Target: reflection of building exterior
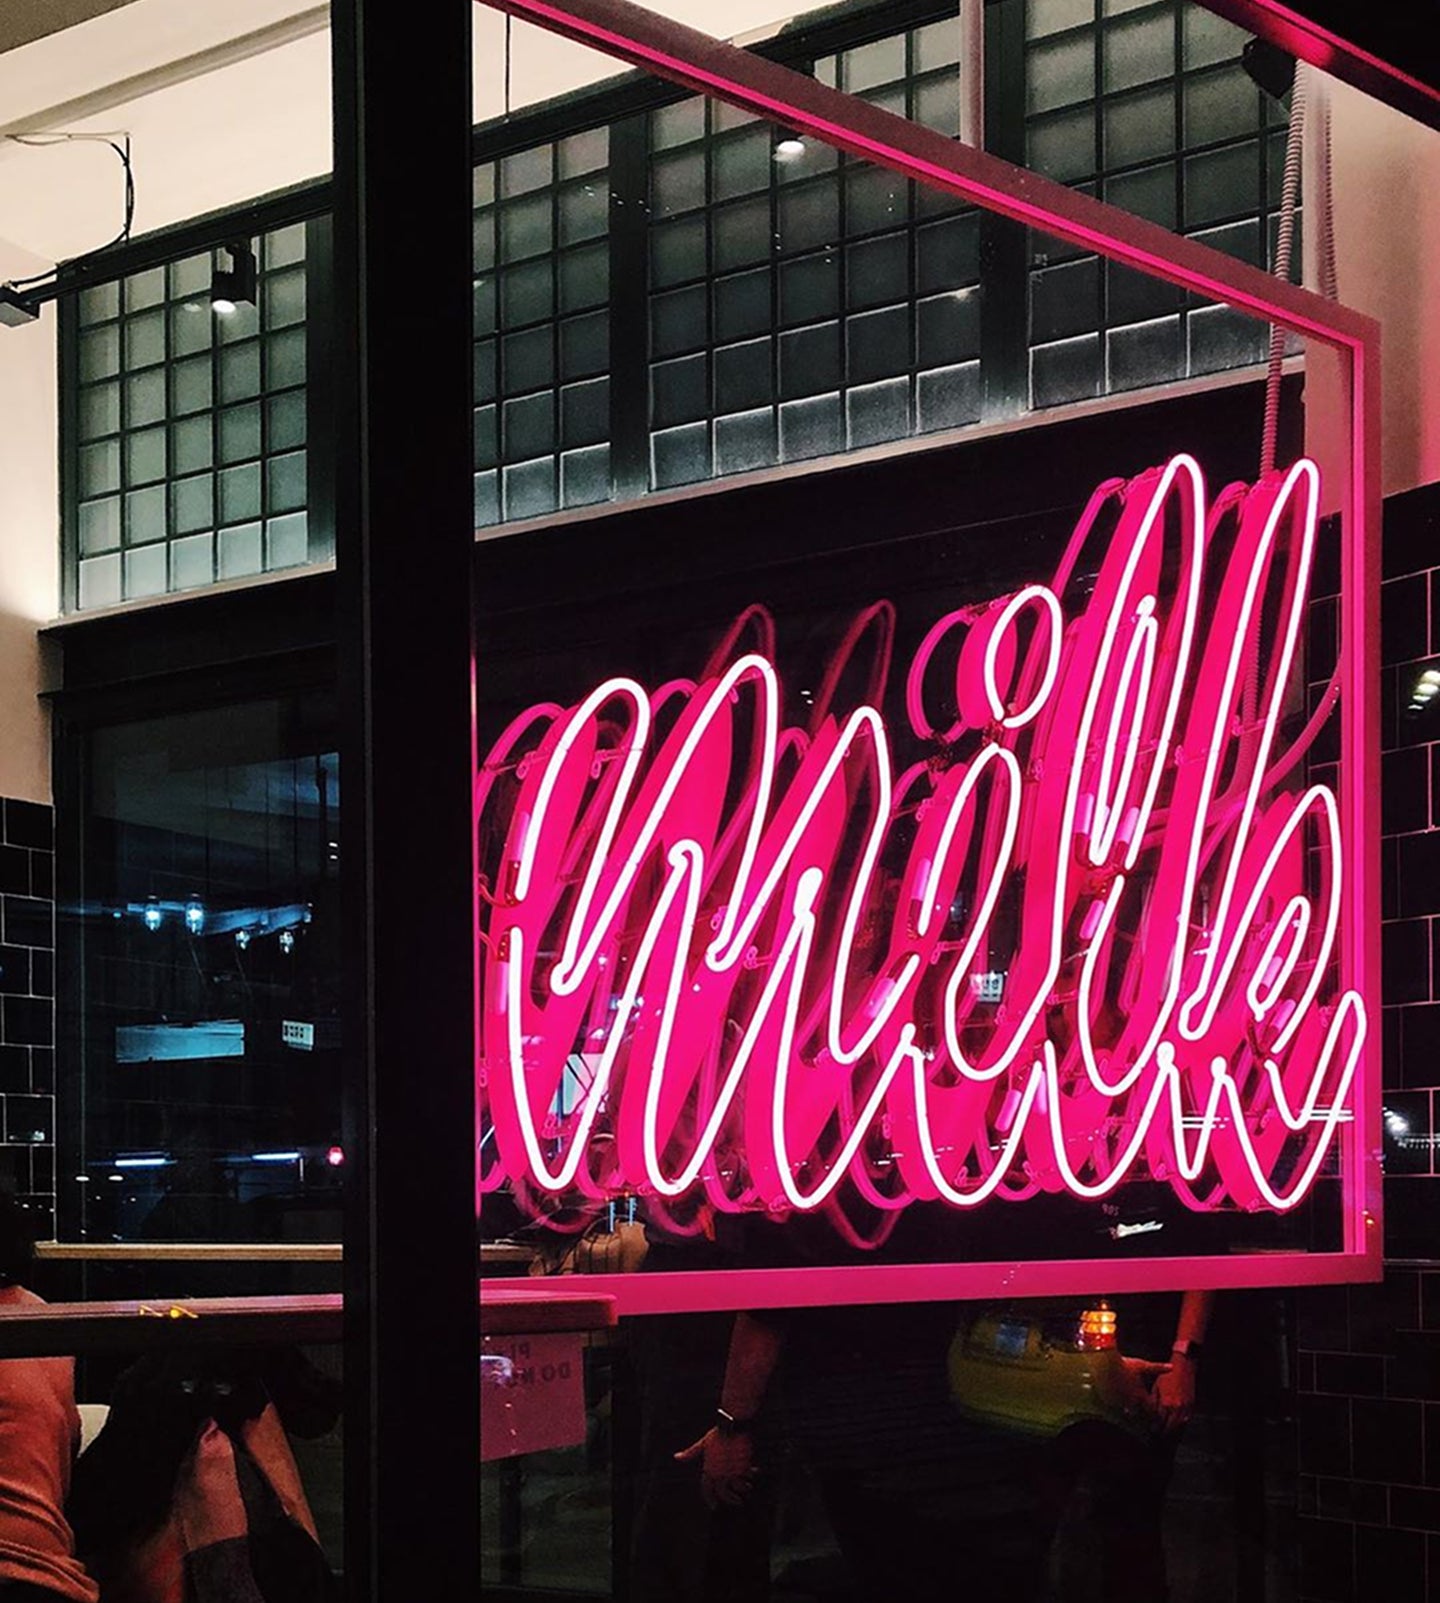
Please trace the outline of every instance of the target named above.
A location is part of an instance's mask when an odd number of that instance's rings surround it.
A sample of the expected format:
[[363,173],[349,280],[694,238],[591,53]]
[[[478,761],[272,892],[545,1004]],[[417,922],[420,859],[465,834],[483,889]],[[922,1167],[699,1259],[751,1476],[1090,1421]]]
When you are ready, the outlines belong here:
[[[267,53],[279,138],[230,148],[202,179],[177,159],[201,121],[164,79],[136,114],[141,218],[165,231],[76,268],[40,326],[0,333],[0,385],[17,398],[13,434],[0,442],[3,604],[21,626],[0,647],[17,736],[0,755],[4,795],[4,1131],[0,1170],[65,1240],[333,1241],[339,1239],[341,926],[334,602],[333,369],[328,125],[303,109],[325,66],[303,35]],[[473,173],[474,518],[477,531],[534,520],[524,533],[481,545],[481,656],[556,620],[576,675],[609,671],[580,618],[598,596],[642,639],[641,563],[656,587],[706,579],[716,606],[750,602],[754,572],[780,556],[859,547],[851,572],[885,570],[887,541],[932,542],[946,565],[963,564],[984,530],[1015,528],[1084,496],[1099,473],[1136,473],[1184,445],[1216,479],[1253,476],[1263,326],[845,158],[655,83],[575,86],[522,34],[519,76],[574,91],[499,119],[485,79]],[[1414,235],[1368,210],[1388,186],[1436,164],[1435,137],[1338,89],[1332,110],[1340,295],[1384,314],[1389,335],[1383,628],[1384,1012],[1389,1255],[1432,1262],[1431,916],[1429,703],[1410,708],[1433,647],[1427,529],[1439,470],[1425,401],[1427,330],[1414,327],[1435,226],[1419,199]],[[1281,209],[1286,113],[1241,67],[1242,34],[1195,4],[1002,3],[986,7],[985,142],[993,151],[1256,264],[1272,259]],[[1369,1520],[1333,1518],[1337,1480],[1386,1485],[1398,1563],[1419,1543],[1425,1270],[1401,1267],[1380,1288],[1296,1296],[1302,1504],[1318,1543],[1380,1543]],[[915,5],[798,19],[762,44],[777,59],[952,137],[973,124],[977,103],[952,5]],[[12,150],[0,170],[21,234],[76,255],[117,190],[98,162],[63,219],[41,208],[37,152]],[[1333,405],[1293,349],[1282,421],[1292,446],[1322,450]],[[222,318],[207,305],[215,253],[241,235],[256,254],[256,297]],[[44,639],[53,667],[53,748],[34,714],[39,626],[64,613]],[[247,95],[243,63],[207,74],[218,107]],[[1359,1371],[1388,1377],[1387,1412],[1346,1389]],[[49,461],[60,435],[60,595]],[[1329,612],[1322,597],[1308,644],[1318,685]],[[964,483],[965,517],[933,486]],[[1320,218],[1313,162],[1303,218]],[[1403,286],[1386,266],[1419,249]]]

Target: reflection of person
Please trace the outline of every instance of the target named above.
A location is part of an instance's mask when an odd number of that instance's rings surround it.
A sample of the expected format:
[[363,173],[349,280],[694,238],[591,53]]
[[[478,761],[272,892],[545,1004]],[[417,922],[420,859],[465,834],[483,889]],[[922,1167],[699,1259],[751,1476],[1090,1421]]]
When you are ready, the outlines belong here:
[[[99,1590],[75,1556],[74,1540],[63,1510],[80,1436],[80,1422],[74,1399],[74,1361],[70,1357],[8,1359],[0,1363],[0,1603],[95,1603]],[[0,1195],[0,1314],[41,1305],[43,1301],[20,1283],[34,1257],[33,1238],[26,1216],[12,1197]]]

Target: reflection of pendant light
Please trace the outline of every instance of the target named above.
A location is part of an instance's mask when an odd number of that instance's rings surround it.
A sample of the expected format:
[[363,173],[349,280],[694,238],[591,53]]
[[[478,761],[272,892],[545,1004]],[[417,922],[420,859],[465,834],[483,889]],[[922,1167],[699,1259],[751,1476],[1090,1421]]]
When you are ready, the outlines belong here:
[[295,943],[295,936],[291,930],[287,929],[280,932],[279,939],[279,945],[286,954],[292,953]]
[[245,928],[240,928],[235,931],[235,943],[238,949],[245,950],[250,943],[251,935],[249,930]]
[[205,918],[204,908],[197,894],[192,896],[185,906],[185,920],[187,928],[192,935],[199,935],[203,929]]
[[142,914],[143,922],[147,930],[154,932],[159,930],[163,922],[163,912],[156,897],[151,895]]

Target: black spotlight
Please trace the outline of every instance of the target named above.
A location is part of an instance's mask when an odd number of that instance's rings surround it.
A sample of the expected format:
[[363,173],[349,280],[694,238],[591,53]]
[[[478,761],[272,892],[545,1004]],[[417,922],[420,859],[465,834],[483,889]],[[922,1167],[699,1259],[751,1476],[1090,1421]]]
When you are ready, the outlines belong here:
[[217,313],[226,316],[233,314],[239,305],[255,303],[257,277],[255,258],[249,242],[242,241],[229,244],[223,248],[229,255],[231,265],[228,269],[217,267],[212,272],[211,295],[212,309]]
[[1284,101],[1292,91],[1296,65],[1295,58],[1270,42],[1253,37],[1242,49],[1242,67],[1256,85],[1277,101]]

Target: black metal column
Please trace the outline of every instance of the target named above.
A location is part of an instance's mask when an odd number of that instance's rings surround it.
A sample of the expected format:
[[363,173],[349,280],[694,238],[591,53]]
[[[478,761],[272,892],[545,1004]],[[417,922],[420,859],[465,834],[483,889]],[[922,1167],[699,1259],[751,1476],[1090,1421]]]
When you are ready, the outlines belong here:
[[471,15],[473,0],[334,0],[332,15],[335,151],[334,313],[337,410],[334,462],[342,712],[341,856],[346,912],[347,1213],[345,1251],[347,1596],[355,1603],[404,1603],[427,1596],[478,1599],[478,1309],[473,1205],[471,719]]

